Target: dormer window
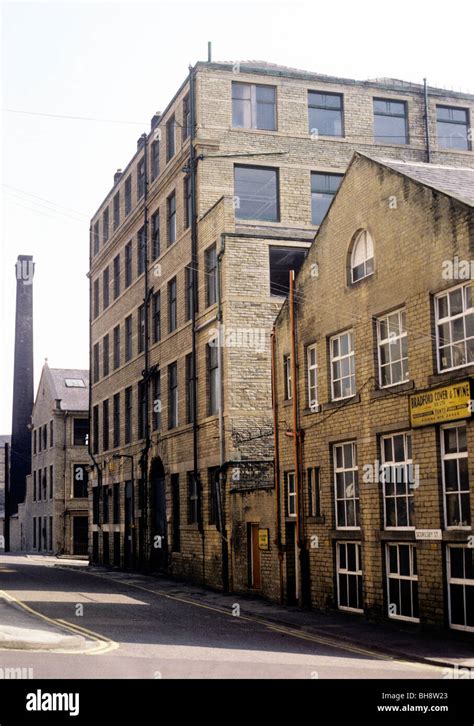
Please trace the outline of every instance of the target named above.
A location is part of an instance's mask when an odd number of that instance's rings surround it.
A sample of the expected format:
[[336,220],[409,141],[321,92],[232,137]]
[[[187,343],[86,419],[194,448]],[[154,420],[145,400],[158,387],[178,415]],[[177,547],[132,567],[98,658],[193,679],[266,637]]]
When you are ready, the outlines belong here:
[[372,238],[367,230],[362,230],[358,235],[353,245],[351,257],[351,280],[353,284],[374,273],[374,255],[373,242]]

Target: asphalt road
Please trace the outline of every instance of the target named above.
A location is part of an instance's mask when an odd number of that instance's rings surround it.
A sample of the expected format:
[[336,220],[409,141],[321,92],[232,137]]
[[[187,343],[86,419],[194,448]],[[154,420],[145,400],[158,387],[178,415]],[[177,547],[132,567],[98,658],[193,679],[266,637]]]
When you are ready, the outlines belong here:
[[152,579],[148,589],[87,572],[82,568],[74,570],[59,567],[46,560],[0,555],[0,589],[52,620],[61,620],[89,631],[105,640],[100,651],[94,654],[82,652],[71,653],[0,650],[0,668],[26,668],[33,678],[112,678],[116,679],[237,678],[283,678],[287,679],[362,678],[418,679],[441,678],[441,668],[384,658],[370,652],[360,653],[345,647],[317,642],[303,633],[298,635],[283,626],[266,625],[221,612],[213,607],[155,593]]

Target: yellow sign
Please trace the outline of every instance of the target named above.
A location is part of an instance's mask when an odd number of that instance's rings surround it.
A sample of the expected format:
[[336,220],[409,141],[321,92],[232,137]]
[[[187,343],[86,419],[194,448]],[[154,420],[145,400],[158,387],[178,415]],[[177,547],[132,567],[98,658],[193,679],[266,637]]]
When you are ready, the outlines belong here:
[[471,417],[471,403],[470,380],[461,382],[419,393],[410,395],[409,399],[410,415],[410,422],[412,427],[417,427]]
[[269,529],[259,529],[258,531],[258,535],[259,549],[262,550],[268,550],[269,548]]

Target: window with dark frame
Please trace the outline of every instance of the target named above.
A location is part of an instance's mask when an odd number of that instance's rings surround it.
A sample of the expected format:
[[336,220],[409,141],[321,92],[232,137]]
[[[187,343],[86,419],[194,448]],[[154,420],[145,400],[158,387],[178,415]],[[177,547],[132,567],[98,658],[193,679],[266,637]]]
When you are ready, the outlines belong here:
[[180,478],[178,473],[172,473],[170,479],[172,502],[172,552],[180,552],[181,537],[180,534]]
[[137,317],[138,329],[138,352],[140,353],[144,351],[145,347],[145,306],[143,303],[138,309]]
[[151,254],[152,260],[157,259],[160,255],[160,213],[158,209],[151,217]]
[[177,362],[168,365],[168,429],[175,428],[178,424],[178,391],[177,368]]
[[161,412],[162,408],[161,395],[161,373],[158,369],[153,375],[152,382],[153,389],[152,408],[152,429],[155,431],[161,429]]
[[183,100],[183,118],[182,135],[183,143],[191,134],[191,113],[190,100],[189,95],[186,95]]
[[155,180],[159,174],[159,166],[160,148],[160,144],[159,140],[154,140],[151,145],[151,181]]
[[51,500],[53,499],[54,481],[54,470],[53,465],[49,465],[49,499]]
[[308,115],[309,133],[314,136],[344,137],[343,103],[343,98],[342,94],[332,93],[325,93],[317,91],[308,91]]
[[119,392],[113,395],[113,447],[116,448],[120,446],[120,394]]
[[37,499],[37,474],[35,470],[33,473],[33,501],[36,501]]
[[103,309],[105,310],[109,305],[110,298],[109,295],[109,267],[107,266],[103,271],[102,289],[103,297]]
[[187,472],[188,496],[188,524],[199,524],[201,520],[201,497],[200,484],[197,478],[194,477],[194,472]]
[[127,387],[125,390],[125,430],[124,443],[127,444],[131,442],[132,428],[132,387]]
[[118,192],[114,195],[113,202],[113,212],[114,228],[114,232],[119,227],[120,221],[120,191],[116,191]]
[[126,288],[130,286],[132,282],[132,240],[126,244],[125,249],[125,286]]
[[291,355],[287,354],[283,356],[283,363],[284,385],[284,400],[292,400],[292,380],[291,359]]
[[125,181],[124,187],[125,209],[125,215],[127,215],[131,212],[132,204],[131,191],[132,193],[131,175],[129,175]]
[[389,99],[374,98],[373,102],[374,122],[374,140],[378,143],[404,145],[409,143],[407,105],[405,101],[400,101]]
[[217,302],[217,260],[216,245],[213,245],[205,251],[205,277],[206,303],[206,307],[213,305]]
[[145,243],[146,245],[145,236],[145,229],[143,226],[139,231],[137,237],[137,277],[144,273],[145,267],[145,262],[146,250]]
[[114,301],[118,298],[120,294],[120,254],[117,254],[113,261],[113,271],[114,279],[113,283],[114,295]]
[[186,422],[191,424],[194,420],[194,383],[193,360],[193,355],[191,353],[186,355],[185,362],[186,390]]
[[95,343],[93,347],[93,379],[94,383],[98,383],[100,376],[100,367],[99,369],[100,361],[100,356],[99,343]]
[[104,377],[109,375],[110,364],[109,363],[109,334],[106,334],[103,339],[102,344],[102,352],[103,374]]
[[270,296],[287,296],[289,293],[289,274],[292,269],[297,274],[307,254],[307,248],[276,246],[269,246],[269,253],[270,283]]
[[436,106],[437,120],[437,131],[438,145],[440,148],[456,150],[464,150],[468,151],[472,149],[470,134],[469,110],[464,108],[445,106]]
[[217,339],[215,339],[208,344],[207,345],[207,364],[208,368],[207,372],[208,376],[208,415],[213,415],[218,412],[219,400],[219,374],[218,343]]
[[73,418],[73,446],[85,446],[88,444],[89,430],[89,420],[85,418]]
[[146,428],[146,418],[147,414],[146,407],[146,386],[144,381],[139,381],[137,395],[138,393],[138,438],[142,440],[145,436]]
[[125,361],[131,360],[133,352],[132,349],[132,317],[130,314],[125,320]]
[[114,371],[120,367],[120,325],[117,325],[113,331],[113,363]]
[[152,296],[152,337],[153,343],[158,343],[161,339],[161,295],[160,291],[156,291]]
[[50,446],[51,448],[54,444],[54,422],[52,419],[50,422]]
[[100,238],[99,237],[99,223],[98,221],[94,224],[93,231],[93,255],[97,255],[99,251]]
[[236,128],[258,129],[276,131],[276,89],[274,86],[255,84],[236,82],[232,82],[232,126]]
[[98,317],[100,312],[99,293],[99,280],[98,278],[94,281],[93,290],[93,317],[96,318]]
[[186,321],[192,320],[193,306],[193,277],[191,264],[185,267],[185,317]]
[[107,451],[109,448],[109,400],[107,399],[103,401],[102,408],[102,431],[103,435],[102,439],[103,447],[103,451]]
[[170,333],[177,329],[177,286],[176,277],[168,282],[168,332]]
[[312,224],[317,225],[321,224],[338,189],[343,178],[342,174],[311,172],[311,198]]
[[192,216],[192,204],[191,183],[191,179],[190,175],[187,175],[184,180],[184,220],[185,224],[184,225],[186,229],[191,226]]
[[99,449],[99,406],[95,405],[93,408],[92,425],[93,423],[93,453],[98,453]]
[[167,199],[167,243],[170,247],[176,240],[176,194],[174,191]]
[[145,189],[145,160],[141,159],[137,165],[137,199],[140,199],[144,195]]
[[237,219],[279,222],[279,190],[278,169],[263,167],[234,165],[234,188],[235,214]]
[[88,475],[87,466],[84,464],[73,464],[73,498],[86,498],[88,495]]
[[120,524],[120,483],[116,481],[113,485],[113,524]]
[[105,243],[108,241],[109,237],[109,209],[108,207],[104,210],[102,218],[103,234],[103,242]]
[[309,505],[309,511],[308,513],[310,517],[321,517],[321,502],[320,479],[320,471],[319,467],[309,467],[307,471],[308,499]]
[[219,467],[210,467],[208,470],[208,481],[209,503],[209,516],[208,523],[211,525],[217,525],[219,522],[219,501],[218,497],[219,477]]
[[176,152],[176,122],[174,114],[168,121],[166,125],[167,155],[167,163],[172,159]]

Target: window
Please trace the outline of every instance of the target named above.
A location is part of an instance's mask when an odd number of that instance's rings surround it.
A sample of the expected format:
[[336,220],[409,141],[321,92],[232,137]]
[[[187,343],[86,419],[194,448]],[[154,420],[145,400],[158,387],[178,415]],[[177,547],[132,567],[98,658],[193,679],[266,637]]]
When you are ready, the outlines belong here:
[[92,422],[93,424],[93,453],[98,453],[99,449],[99,408],[97,404],[93,408]]
[[83,464],[74,464],[73,467],[73,498],[86,498],[88,495],[88,479],[87,466]]
[[114,232],[118,228],[120,221],[120,193],[119,191],[114,195],[113,202],[113,210],[114,228]]
[[309,133],[314,136],[330,136],[341,137],[344,135],[343,126],[343,96],[340,94],[328,93],[324,93],[313,91],[308,91],[308,111]]
[[353,343],[353,335],[352,331],[348,331],[335,336],[330,339],[331,378],[332,394],[332,401],[340,400],[355,395],[355,363]]
[[37,500],[40,501],[42,500],[42,472],[40,468],[37,473]]
[[416,549],[415,545],[403,544],[387,544],[386,549],[387,584],[388,606],[388,614],[390,618],[419,622],[418,593],[418,583]]
[[38,430],[34,429],[33,434],[33,454],[36,454],[37,452],[37,431]]
[[103,309],[105,310],[109,305],[109,267],[106,267],[103,272]]
[[152,246],[151,255],[153,260],[157,259],[160,255],[160,214],[158,209],[151,217],[151,240]]
[[218,411],[220,395],[219,386],[219,374],[218,351],[218,342],[216,338],[207,345],[208,387],[208,415],[215,415]]
[[449,528],[470,527],[471,522],[467,440],[466,425],[444,426],[440,431],[441,437],[442,474],[444,498],[444,515],[445,527]]
[[107,451],[109,448],[109,399],[105,399],[102,406],[103,407],[102,414],[103,412],[102,422],[103,444],[103,451]]
[[114,279],[113,283],[114,295],[114,301],[118,298],[120,294],[120,253],[113,259],[113,273]]
[[145,189],[145,163],[144,158],[138,162],[137,169],[137,199],[139,199],[144,195]]
[[170,333],[176,330],[177,324],[177,291],[176,278],[174,278],[168,282],[168,332]]
[[98,254],[99,250],[99,222],[94,223],[93,232],[93,253],[94,255]]
[[52,447],[54,443],[54,422],[52,419],[50,422],[50,447]]
[[103,339],[103,377],[109,375],[109,334],[106,334]]
[[36,549],[37,545],[37,530],[36,517],[33,517],[33,548]]
[[85,446],[88,444],[89,430],[89,423],[88,419],[73,418],[73,446]]
[[268,221],[279,222],[278,185],[278,170],[270,168],[245,166],[234,166],[234,200],[237,219]]
[[119,325],[114,328],[113,333],[113,366],[115,371],[120,365],[120,327]]
[[474,549],[467,547],[450,545],[447,549],[447,559],[449,602],[449,620],[451,628],[461,630],[474,631]]
[[193,271],[191,265],[187,265],[185,269],[185,318],[187,321],[192,319],[193,307]]
[[103,215],[103,240],[105,244],[108,241],[109,237],[109,209],[108,207],[104,210]]
[[93,311],[94,319],[98,317],[100,311],[99,306],[99,279],[94,280],[93,291]]
[[184,228],[189,228],[192,223],[192,200],[191,179],[190,175],[187,175],[184,180],[184,201],[185,221]]
[[125,320],[125,361],[129,361],[132,357],[132,317],[130,314]]
[[153,339],[153,343],[158,343],[161,339],[161,295],[160,291],[156,291],[158,292],[153,293],[152,300],[152,321]]
[[120,446],[120,393],[116,393],[113,397],[113,447],[116,448]]
[[187,354],[185,361],[186,389],[186,419],[187,423],[192,423],[194,420],[194,384],[193,361],[193,354]]
[[284,355],[283,360],[284,384],[284,394],[285,400],[292,400],[292,378],[291,361],[291,357],[288,353],[288,355]]
[[201,520],[201,498],[200,485],[197,477],[195,478],[193,472],[188,472],[188,524],[199,524]]
[[309,513],[308,511],[309,517],[321,517],[321,502],[320,479],[320,468],[308,468],[307,473],[308,491]]
[[36,501],[37,497],[37,474],[35,470],[33,473],[33,501]]
[[270,295],[285,296],[289,295],[289,274],[291,270],[295,270],[295,275],[299,270],[306,256],[307,251],[306,248],[288,247],[279,246],[277,247],[269,247],[270,285]]
[[382,437],[381,444],[383,497],[384,503],[384,525],[386,529],[408,529],[414,527],[413,513],[414,501],[414,489],[415,483],[412,456],[412,438],[410,433],[401,433]]
[[140,381],[138,384],[138,438],[141,439],[145,438],[147,418],[146,403],[146,386],[144,381]]
[[132,189],[131,186],[131,175],[129,175],[125,181],[124,189],[125,205],[125,215],[129,214],[131,210],[132,205],[131,194]]
[[168,365],[168,429],[172,429],[178,425],[178,392],[177,369],[177,362]]
[[206,306],[207,308],[217,302],[217,263],[216,246],[214,245],[205,251],[205,258]]
[[53,547],[53,517],[49,515],[49,550],[52,551]]
[[161,399],[161,376],[160,371],[156,371],[153,376],[153,405],[152,426],[153,430],[158,430],[161,426],[161,412],[162,408]]
[[167,147],[167,162],[170,161],[176,152],[176,123],[174,115],[169,119],[166,125]]
[[125,444],[131,443],[132,427],[132,387],[127,387],[125,390]]
[[53,465],[49,465],[49,497],[52,501],[53,498],[54,482],[54,472]]
[[438,358],[438,371],[452,370],[474,363],[474,311],[472,303],[472,296],[470,282],[466,285],[457,287],[439,295],[435,299]]
[[264,85],[260,85],[232,82],[232,126],[236,128],[250,128],[266,130],[276,130],[276,91],[275,87]]
[[406,324],[406,310],[398,310],[380,318],[377,321],[378,356],[379,370],[379,386],[386,387],[395,385],[408,381],[408,346]]
[[360,527],[359,506],[359,490],[358,479],[357,450],[355,441],[334,445],[335,502],[336,504],[336,525],[338,529],[352,529]]
[[317,225],[321,224],[338,189],[343,178],[343,174],[331,174],[316,172],[311,172],[311,200],[312,224]]
[[145,268],[146,245],[145,232],[145,228],[143,227],[138,231],[137,242],[137,276],[139,276],[144,272]]
[[[92,490],[93,505],[92,510],[92,520],[93,524],[99,524],[99,487],[95,486]],[[97,559],[94,560],[97,561]]]
[[470,150],[471,146],[470,142],[469,113],[467,109],[444,106],[437,106],[437,128],[438,144],[440,148],[459,150]]
[[94,383],[98,382],[100,377],[99,368],[99,363],[100,359],[99,354],[99,343],[95,343],[93,349],[93,377]]
[[409,144],[408,131],[408,125],[407,106],[404,101],[395,101],[387,99],[374,99],[373,103],[374,117],[374,140],[381,144]]
[[85,388],[86,386],[84,380],[81,378],[65,378],[64,381],[66,387],[71,388]]
[[317,376],[318,372],[316,353],[316,345],[307,346],[306,356],[307,354],[307,384],[308,406],[313,412],[318,410]]
[[[102,524],[108,524],[109,520],[109,509],[110,489],[107,485],[102,488],[102,503],[103,513]],[[107,556],[104,551],[105,559]],[[108,541],[107,544],[108,546]],[[105,545],[104,548],[105,550]]]
[[358,235],[353,245],[351,257],[351,281],[354,283],[374,273],[374,254],[372,238],[367,230],[362,230]]
[[42,449],[41,444],[41,428],[40,426],[37,430],[38,434],[38,452],[41,452]]
[[183,143],[191,134],[191,111],[190,100],[189,95],[186,95],[183,100],[183,114],[182,116],[183,120],[182,133]]
[[121,483],[117,482],[113,484],[113,524],[120,524],[120,484]]
[[297,511],[297,498],[296,485],[295,472],[286,472],[286,481],[287,503],[287,517],[296,517]]
[[210,467],[208,470],[208,481],[209,503],[209,525],[219,525],[219,467]]
[[151,177],[152,181],[158,177],[159,173],[160,144],[159,140],[155,140],[151,145]]
[[174,191],[167,199],[167,242],[169,247],[172,244],[176,241],[176,195]]
[[337,543],[337,565],[338,605],[339,609],[360,612],[363,610],[362,583],[361,544],[354,542]]
[[46,450],[47,446],[47,426],[46,424],[42,427],[43,441],[43,450]]
[[172,503],[172,552],[179,552],[181,539],[180,526],[180,479],[178,473],[172,473],[170,479],[170,483]]
[[140,353],[144,351],[145,347],[145,306],[143,303],[138,309],[138,352]]
[[125,287],[130,286],[132,281],[132,241],[131,241],[125,245]]

